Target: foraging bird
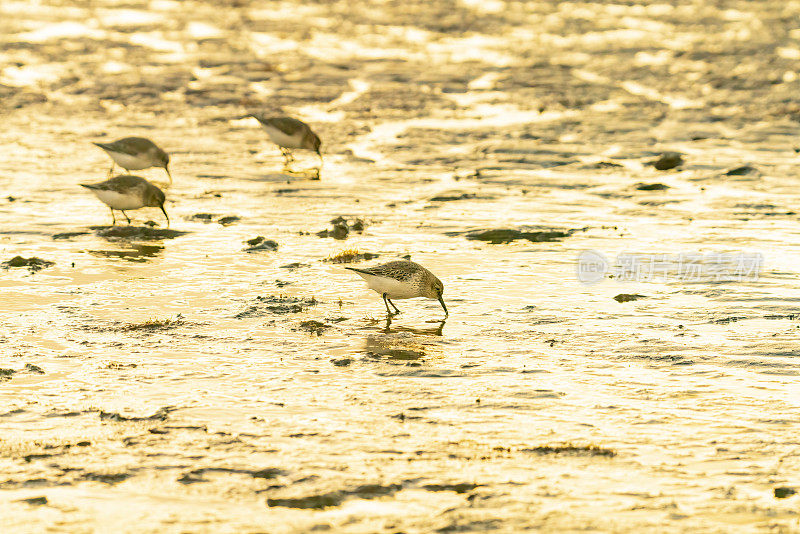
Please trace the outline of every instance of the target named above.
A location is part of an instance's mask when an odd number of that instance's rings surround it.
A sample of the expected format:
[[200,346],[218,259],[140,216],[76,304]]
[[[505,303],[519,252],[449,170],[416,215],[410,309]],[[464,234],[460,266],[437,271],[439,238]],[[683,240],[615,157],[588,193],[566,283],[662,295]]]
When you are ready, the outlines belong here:
[[115,163],[127,171],[145,169],[151,167],[164,167],[171,184],[172,180],[168,166],[170,158],[168,154],[149,139],[138,137],[127,137],[108,143],[93,143],[103,149],[112,159],[113,163],[108,176],[113,173]]
[[308,125],[301,121],[290,117],[266,117],[255,115],[250,115],[257,119],[272,141],[278,145],[285,159],[285,166],[289,165],[294,159],[291,153],[291,149],[305,149],[315,151],[320,159],[320,166],[322,162],[322,157],[320,151],[321,142],[319,137],[314,133]]
[[364,278],[370,288],[382,295],[389,316],[393,314],[389,307],[390,303],[397,314],[401,312],[390,299],[401,299],[421,297],[437,299],[444,309],[446,317],[449,314],[442,297],[444,289],[442,282],[428,270],[420,265],[411,261],[403,260],[398,260],[364,269],[348,267],[345,268],[354,271]]
[[159,207],[164,214],[169,227],[169,218],[164,208],[165,194],[157,187],[141,177],[129,175],[120,175],[105,181],[93,184],[79,184],[90,190],[112,210],[112,225],[116,223],[114,210],[121,210],[130,225],[131,220],[124,211],[139,209],[143,207]]

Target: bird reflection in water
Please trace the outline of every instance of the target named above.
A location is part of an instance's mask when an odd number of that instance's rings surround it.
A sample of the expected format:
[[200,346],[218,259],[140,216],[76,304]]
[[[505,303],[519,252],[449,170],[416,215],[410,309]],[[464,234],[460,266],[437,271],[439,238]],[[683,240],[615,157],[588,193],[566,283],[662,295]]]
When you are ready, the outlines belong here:
[[444,327],[446,322],[446,318],[441,320],[433,320],[427,321],[428,324],[432,324],[432,326],[424,328],[418,328],[406,326],[396,326],[392,330],[392,315],[387,315],[385,321],[384,325],[381,331],[386,334],[394,332],[409,332],[423,335],[442,336]]

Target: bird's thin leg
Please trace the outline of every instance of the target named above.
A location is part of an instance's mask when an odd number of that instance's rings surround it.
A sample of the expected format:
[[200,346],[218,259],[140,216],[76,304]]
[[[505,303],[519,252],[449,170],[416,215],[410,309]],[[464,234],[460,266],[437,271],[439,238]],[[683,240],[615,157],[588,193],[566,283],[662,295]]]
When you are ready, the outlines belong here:
[[108,172],[108,177],[110,178],[113,174],[115,167],[115,163],[112,159],[112,165]]
[[113,208],[110,208],[112,215],[112,226],[115,226],[116,223],[115,216]]
[[389,301],[386,293],[385,292],[382,296],[387,310],[387,314],[391,316],[393,313],[389,307]]
[[127,221],[129,225],[131,224],[131,220],[130,219],[127,215],[124,210],[120,210],[127,220]]
[[400,312],[400,311],[392,301],[387,297],[387,300],[389,304],[391,304],[394,309],[396,314],[399,314]]

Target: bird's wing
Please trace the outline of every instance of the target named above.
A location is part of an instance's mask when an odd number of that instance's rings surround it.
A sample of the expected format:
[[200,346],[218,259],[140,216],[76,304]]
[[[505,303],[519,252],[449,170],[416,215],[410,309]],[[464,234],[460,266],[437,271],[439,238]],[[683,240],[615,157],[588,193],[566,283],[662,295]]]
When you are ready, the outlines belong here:
[[363,269],[359,269],[348,267],[346,268],[361,274],[391,278],[397,280],[406,280],[412,277],[412,272],[406,268],[401,268],[404,266],[403,262],[391,262],[384,264]]
[[133,157],[148,151],[154,144],[150,141],[144,138],[134,137],[129,137],[118,140],[111,143],[93,143],[107,151],[131,155]]
[[80,184],[80,185],[89,189],[98,190],[113,191],[123,193],[129,191],[133,188],[148,183],[142,178],[137,176],[127,175],[120,175],[105,181],[93,184]]
[[304,123],[296,119],[289,117],[275,117],[267,118],[255,117],[262,123],[271,126],[279,130],[283,133],[290,136],[295,134],[307,127]]

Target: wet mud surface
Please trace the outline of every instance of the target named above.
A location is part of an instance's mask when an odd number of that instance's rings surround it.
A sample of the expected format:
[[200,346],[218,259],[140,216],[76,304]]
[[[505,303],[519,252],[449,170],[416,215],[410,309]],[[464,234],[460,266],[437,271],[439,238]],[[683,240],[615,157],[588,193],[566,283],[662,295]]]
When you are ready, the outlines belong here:
[[[332,2],[16,1],[0,2],[0,263],[0,320],[0,514],[5,532],[142,532],[450,532],[538,530],[548,532],[793,532],[800,529],[799,344],[800,193],[799,4],[781,1],[676,2]],[[110,160],[90,143],[128,136],[148,136],[171,154],[172,186],[161,169],[136,171],[165,189],[171,228],[154,207],[130,212],[133,225],[110,227],[109,210],[77,184],[106,177]],[[621,253],[761,253],[765,261],[759,279],[577,282],[576,259],[587,248],[612,259]],[[403,313],[387,321],[381,299],[333,258],[358,265],[368,255],[381,261],[409,257],[431,269],[444,282],[449,319],[435,301],[399,301]],[[310,123],[323,140],[324,167],[315,181],[316,156],[299,152],[290,170],[249,113],[280,110]]]

